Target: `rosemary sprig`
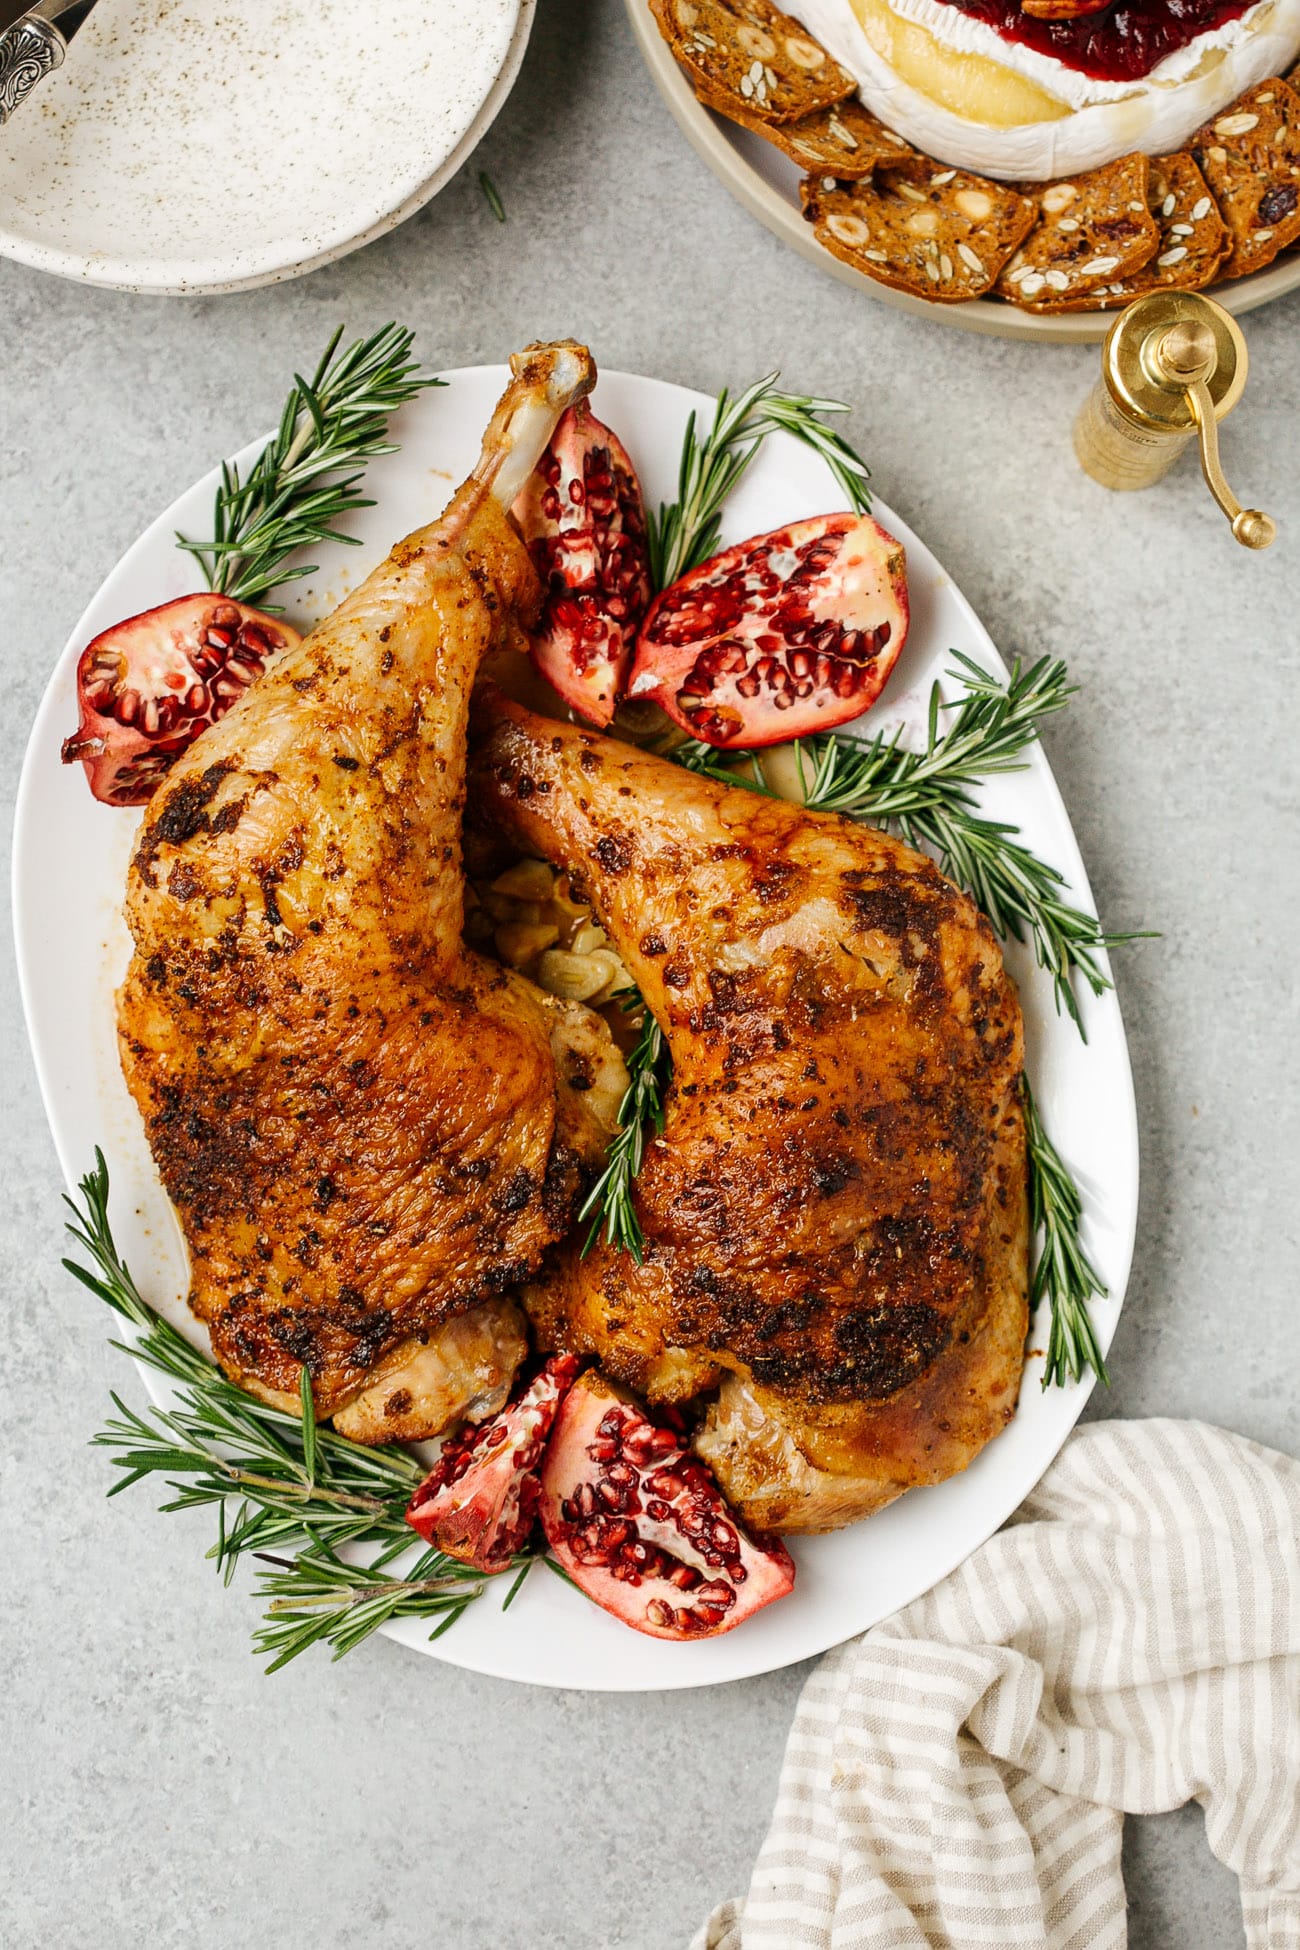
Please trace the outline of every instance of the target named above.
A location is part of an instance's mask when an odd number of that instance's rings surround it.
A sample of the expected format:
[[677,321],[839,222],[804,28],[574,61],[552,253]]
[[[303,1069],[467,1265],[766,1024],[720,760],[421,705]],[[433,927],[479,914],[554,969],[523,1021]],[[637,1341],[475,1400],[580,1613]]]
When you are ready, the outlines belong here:
[[[1055,1001],[1085,1034],[1073,982],[1077,975],[1098,996],[1113,985],[1099,958],[1104,950],[1135,935],[1104,933],[1097,919],[1068,901],[1063,875],[1022,844],[1016,826],[982,817],[975,794],[981,779],[1025,768],[1024,752],[1037,740],[1039,721],[1063,709],[1075,693],[1063,661],[1043,658],[1025,671],[1017,662],[1006,685],[965,655],[953,651],[964,695],[953,705],[944,705],[939,684],[932,686],[924,748],[903,747],[899,731],[864,741],[829,732],[795,744],[804,802],[812,808],[892,826],[908,844],[933,850],[944,870],[970,894],[1002,937],[1031,940],[1037,963],[1052,976]],[[721,755],[712,748],[692,741],[669,754],[676,762],[704,775],[775,796],[764,772],[763,752]]]
[[[363,1447],[318,1426],[306,1371],[301,1384],[302,1420],[243,1393],[144,1300],[114,1243],[108,1216],[109,1177],[104,1157],[97,1149],[95,1167],[80,1183],[81,1203],[65,1200],[73,1216],[67,1231],[92,1265],[65,1258],[65,1268],[137,1331],[131,1342],[113,1344],[142,1359],[174,1385],[173,1405],[139,1414],[113,1394],[117,1414],[92,1441],[110,1451],[119,1476],[109,1495],[153,1477],[174,1494],[159,1506],[166,1511],[214,1508],[218,1534],[208,1554],[228,1585],[243,1557],[284,1551],[261,1593],[271,1604],[254,1649],[271,1657],[270,1671],[318,1640],[344,1653],[393,1616],[436,1618],[435,1636],[447,1628],[481,1592],[482,1576],[435,1550],[425,1550],[403,1575],[383,1573],[418,1546],[403,1514],[423,1471],[416,1459],[401,1447]],[[339,1553],[348,1545],[367,1546],[367,1564],[346,1563]]]
[[296,375],[277,432],[243,480],[234,464],[225,463],[215,501],[213,539],[201,543],[177,535],[178,545],[198,561],[209,587],[242,602],[257,602],[277,586],[317,572],[316,563],[287,570],[283,565],[294,552],[321,542],[358,543],[335,525],[345,516],[375,503],[359,491],[365,468],[372,459],[396,449],[385,437],[389,416],[425,388],[445,383],[422,374],[410,355],[413,333],[392,323],[338,353],[343,326],[335,332],[311,379]]
[[305,1549],[292,1559],[262,1558],[268,1568],[260,1572],[259,1598],[266,1602],[266,1622],[254,1632],[254,1652],[268,1658],[267,1673],[274,1673],[313,1643],[330,1644],[336,1661],[389,1620],[402,1617],[440,1618],[430,1640],[447,1631],[482,1592],[462,1566],[447,1574],[448,1560],[434,1548],[425,1551],[403,1579],[385,1577],[377,1568],[346,1563],[328,1549]]
[[1109,1376],[1089,1311],[1089,1300],[1106,1297],[1107,1290],[1083,1248],[1079,1237],[1082,1208],[1078,1187],[1046,1133],[1027,1076],[1021,1080],[1028,1153],[1030,1226],[1038,1245],[1031,1285],[1031,1307],[1036,1307],[1045,1295],[1050,1303],[1050,1326],[1042,1387],[1079,1380],[1089,1366],[1107,1387]]
[[664,1122],[664,1096],[672,1067],[664,1036],[653,1016],[634,993],[623,1007],[644,1009],[639,1034],[626,1062],[630,1080],[619,1107],[617,1131],[608,1148],[606,1165],[579,1212],[579,1221],[595,1214],[582,1251],[588,1253],[603,1229],[606,1242],[627,1251],[638,1265],[643,1264],[644,1236],[631,1197],[633,1183],[640,1168],[647,1136],[661,1135]]
[[817,415],[849,411],[844,402],[781,392],[777,387],[778,373],[773,372],[733,399],[726,389],[718,395],[713,420],[706,433],[697,432],[694,412],[688,420],[680,463],[677,500],[648,517],[648,537],[651,572],[656,589],[663,589],[718,550],[723,504],[742,478],[769,432],[785,430],[821,455],[851,506],[860,513],[870,508],[868,467],[841,433],[823,424]]
[[498,223],[507,223],[507,213],[499,191],[486,170],[480,170],[478,179],[481,191],[490,210]]

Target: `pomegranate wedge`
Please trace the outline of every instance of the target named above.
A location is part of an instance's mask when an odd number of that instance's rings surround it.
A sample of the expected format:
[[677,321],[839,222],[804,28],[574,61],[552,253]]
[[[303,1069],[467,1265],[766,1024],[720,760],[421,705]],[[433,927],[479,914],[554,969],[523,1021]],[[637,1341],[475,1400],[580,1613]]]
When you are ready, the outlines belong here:
[[541,460],[512,510],[547,591],[542,617],[529,642],[532,661],[562,699],[586,720],[604,726],[611,719],[651,594],[644,511],[640,486],[629,456],[615,435],[593,415],[585,399],[564,414]]
[[579,1369],[576,1357],[560,1356],[551,1360],[497,1415],[446,1442],[434,1468],[417,1489],[407,1510],[407,1521],[424,1538],[450,1556],[491,1574],[506,1568],[526,1542],[535,1522],[541,1490],[538,1466],[558,1408]]
[[77,682],[81,721],[75,734],[62,743],[63,763],[83,763],[94,798],[114,806],[145,804],[176,760],[208,725],[222,717],[277,654],[302,640],[291,626],[222,595],[209,592],[183,597],[120,622],[97,636],[80,655]]
[[686,1451],[681,1433],[650,1415],[591,1371],[574,1383],[561,1406],[543,1463],[540,1516],[551,1551],[561,1566],[591,1599],[637,1630],[662,1639],[683,1640],[719,1635],[791,1590],[796,1570],[788,1552],[777,1540],[752,1538],[739,1526],[706,1467]]
[[731,547],[683,577],[655,600],[642,627],[627,695],[655,702],[692,736],[722,749],[760,747],[824,731],[862,715],[879,696],[907,637],[909,613],[904,547],[867,516],[843,513],[802,521]]

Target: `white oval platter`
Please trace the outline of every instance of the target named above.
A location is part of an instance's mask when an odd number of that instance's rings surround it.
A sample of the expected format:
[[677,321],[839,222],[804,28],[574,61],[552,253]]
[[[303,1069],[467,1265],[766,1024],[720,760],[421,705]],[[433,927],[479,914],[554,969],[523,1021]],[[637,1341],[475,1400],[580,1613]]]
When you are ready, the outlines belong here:
[[[654,23],[647,0],[624,0],[634,34],[655,84],[687,140],[729,191],[780,240],[838,280],[861,290],[892,308],[983,335],[1045,343],[1101,342],[1117,313],[1035,314],[995,300],[980,299],[958,304],[936,304],[880,283],[825,250],[802,217],[799,194],[800,168],[768,142],[705,108],[698,100]],[[1230,312],[1240,316],[1300,287],[1300,247],[1252,276],[1214,286],[1211,295]]]
[[116,0],[99,0],[61,65],[0,131],[0,252],[30,266],[96,285],[166,295],[236,291],[295,277],[381,236],[421,208],[456,172],[486,132],[513,85],[529,38],[536,0],[388,0],[381,10],[343,0]]
[[[153,522],[112,572],[75,628],[49,682],[30,740],[18,793],[13,894],[20,979],[38,1075],[61,1167],[70,1186],[90,1168],[97,1143],[111,1163],[116,1236],[145,1294],[198,1342],[202,1338],[182,1305],[187,1273],[180,1235],[118,1068],[112,996],[129,954],[119,901],[138,816],[93,802],[80,769],[60,766],[59,743],[75,724],[75,660],[88,639],[115,620],[193,589],[195,576],[173,535],[209,533],[215,470]],[[930,1588],[997,1528],[1036,1483],[1080,1415],[1089,1385],[1042,1389],[1044,1319],[1035,1321],[1018,1413],[962,1477],[909,1495],[869,1522],[826,1537],[793,1540],[799,1575],[793,1594],[720,1639],[669,1645],[632,1633],[539,1565],[505,1614],[493,1587],[433,1646],[418,1621],[400,1621],[390,1632],[415,1649],[486,1674],[561,1687],[618,1690],[685,1688],[752,1676],[808,1657],[866,1628]],[[1031,1076],[1050,1131],[1084,1188],[1086,1245],[1110,1293],[1095,1309],[1101,1345],[1109,1345],[1129,1272],[1138,1201],[1136,1110],[1120,1010],[1114,995],[1082,998],[1088,1042],[1055,1010],[1050,982],[1014,942],[1008,955],[1023,996]],[[493,366],[449,372],[447,389],[425,394],[393,424],[400,451],[373,464],[366,486],[378,503],[354,519],[363,546],[321,550],[322,573],[296,586],[295,619],[305,624],[328,612],[400,536],[432,517],[471,465],[506,370]],[[875,513],[906,545],[912,597],[912,633],[889,685],[864,728],[920,727],[930,686],[959,650],[1000,673],[1003,667],[988,634],[927,546],[878,500]],[[604,373],[594,405],[628,444],[651,506],[673,496],[683,430],[690,411],[707,417],[713,403],[701,394],[649,378]],[[770,438],[726,510],[724,543],[844,504],[820,460],[785,434]],[[1031,845],[1064,873],[1078,903],[1092,907],[1085,871],[1047,759],[1035,749],[1025,771],[992,781],[985,797],[990,815],[1017,822]],[[108,1336],[111,1322],[85,1299],[84,1332]],[[70,1456],[90,1432],[68,1429]],[[113,1504],[114,1521],[125,1521],[129,1500]]]

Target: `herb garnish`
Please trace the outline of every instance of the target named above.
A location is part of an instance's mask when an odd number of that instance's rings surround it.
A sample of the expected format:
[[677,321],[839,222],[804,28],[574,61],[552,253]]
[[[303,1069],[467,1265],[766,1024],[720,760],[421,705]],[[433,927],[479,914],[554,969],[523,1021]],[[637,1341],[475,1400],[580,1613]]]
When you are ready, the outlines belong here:
[[[81,1203],[65,1199],[73,1216],[67,1230],[92,1266],[65,1258],[66,1270],[137,1330],[131,1341],[112,1343],[165,1376],[175,1389],[173,1405],[138,1414],[113,1394],[117,1414],[94,1439],[122,1473],[110,1496],[151,1477],[173,1492],[163,1511],[215,1508],[218,1535],[207,1554],[228,1585],[242,1560],[251,1556],[264,1564],[259,1594],[268,1607],[253,1644],[273,1672],[311,1644],[328,1643],[339,1657],[393,1617],[436,1620],[432,1638],[449,1628],[482,1593],[483,1575],[428,1547],[399,1573],[389,1568],[419,1545],[403,1516],[423,1470],[414,1455],[399,1447],[365,1447],[318,1426],[304,1370],[300,1418],[245,1394],[144,1300],[116,1248],[108,1217],[109,1171],[99,1150],[94,1170],[80,1182]],[[345,1561],[340,1552],[351,1545],[368,1546],[366,1564]]]
[[240,602],[256,603],[275,587],[317,572],[315,563],[287,570],[283,564],[298,550],[322,542],[358,543],[334,525],[345,516],[375,503],[359,491],[367,462],[397,449],[385,438],[389,416],[424,389],[446,383],[422,373],[410,354],[414,333],[392,323],[335,357],[344,327],[337,328],[311,380],[296,374],[277,431],[243,480],[234,464],[224,463],[214,506],[214,537],[199,543],[177,535],[178,545],[198,561],[209,587]]
[[603,1228],[606,1243],[628,1251],[639,1266],[644,1260],[644,1235],[631,1200],[632,1185],[639,1170],[647,1137],[661,1135],[664,1121],[663,1096],[671,1075],[671,1061],[662,1031],[636,991],[622,999],[625,1009],[642,1008],[640,1031],[626,1061],[630,1082],[618,1108],[616,1132],[608,1147],[606,1165],[578,1214],[579,1221],[595,1214],[582,1251],[589,1252]]
[[1110,1379],[1087,1307],[1092,1297],[1106,1298],[1107,1290],[1080,1243],[1082,1205],[1078,1187],[1046,1133],[1026,1075],[1021,1082],[1026,1127],[1031,1237],[1038,1243],[1030,1294],[1031,1312],[1045,1295],[1049,1300],[1050,1322],[1043,1386],[1079,1380],[1090,1366],[1106,1387]]

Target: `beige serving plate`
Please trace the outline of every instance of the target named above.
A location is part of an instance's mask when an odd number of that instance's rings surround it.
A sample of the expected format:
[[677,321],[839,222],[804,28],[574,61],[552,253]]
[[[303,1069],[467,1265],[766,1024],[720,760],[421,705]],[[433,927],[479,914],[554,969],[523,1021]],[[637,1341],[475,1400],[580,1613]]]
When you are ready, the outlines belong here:
[[[799,168],[771,145],[702,107],[656,28],[646,0],[624,0],[632,27],[647,65],[672,114],[694,148],[741,203],[784,242],[842,282],[860,288],[895,309],[982,334],[1047,343],[1100,342],[1116,314],[1112,313],[1039,316],[990,299],[938,306],[872,280],[823,249],[802,217],[798,198]],[[1239,316],[1300,287],[1300,247],[1259,274],[1215,287],[1213,296],[1230,312]]]

